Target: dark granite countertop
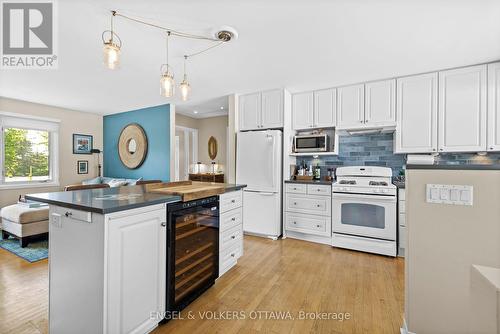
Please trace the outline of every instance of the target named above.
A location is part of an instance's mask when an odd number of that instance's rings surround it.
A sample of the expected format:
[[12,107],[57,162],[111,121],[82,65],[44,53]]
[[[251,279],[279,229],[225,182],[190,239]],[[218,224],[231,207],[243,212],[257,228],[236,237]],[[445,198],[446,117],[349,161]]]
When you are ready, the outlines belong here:
[[332,185],[334,181],[318,180],[286,180],[283,182],[288,183],[307,184],[313,184],[328,185]]
[[240,190],[248,186],[245,184],[228,184],[226,183],[224,184],[225,188],[225,192],[228,192]]
[[500,170],[500,164],[463,164],[459,165],[455,164],[435,164],[433,165],[407,165],[405,169],[422,169],[445,170]]
[[399,181],[393,181],[393,184],[398,188],[404,189],[405,187],[405,182]]
[[[74,209],[92,212],[102,214],[106,214],[135,208],[164,203],[171,203],[180,201],[182,197],[157,193],[147,192],[145,186],[125,186],[113,188],[107,188],[58,192],[31,194],[26,195],[26,199]],[[247,186],[246,185],[236,184],[224,184],[226,192],[239,190]]]
[[141,207],[157,204],[177,202],[181,200],[180,196],[176,196],[154,193],[145,192],[145,186],[121,186],[123,187],[95,189],[45,193],[31,194],[26,195],[26,199],[79,210],[88,211],[101,214],[105,214]]

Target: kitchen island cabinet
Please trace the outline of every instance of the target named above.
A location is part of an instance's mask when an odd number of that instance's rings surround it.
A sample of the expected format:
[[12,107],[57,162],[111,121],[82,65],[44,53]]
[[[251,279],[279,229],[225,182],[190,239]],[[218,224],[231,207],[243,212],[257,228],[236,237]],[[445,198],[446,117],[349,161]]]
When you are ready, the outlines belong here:
[[[130,186],[126,187],[97,189],[27,195],[26,199],[49,203],[49,333],[147,333],[156,328],[166,315],[167,250],[168,204],[181,201],[182,197],[175,194],[153,192],[148,186]],[[223,188],[220,197],[221,207],[227,212],[226,216],[241,213],[241,190],[244,185],[218,184]],[[240,216],[239,224],[234,224],[219,238],[230,237],[222,243],[232,247],[220,256],[235,254],[232,258],[237,259],[233,248],[237,248],[239,257],[242,253],[242,228]],[[211,183],[197,183],[193,185],[202,189]],[[233,264],[232,260],[223,262],[229,264],[223,268],[227,271]],[[176,184],[164,184],[164,186],[174,188]]]

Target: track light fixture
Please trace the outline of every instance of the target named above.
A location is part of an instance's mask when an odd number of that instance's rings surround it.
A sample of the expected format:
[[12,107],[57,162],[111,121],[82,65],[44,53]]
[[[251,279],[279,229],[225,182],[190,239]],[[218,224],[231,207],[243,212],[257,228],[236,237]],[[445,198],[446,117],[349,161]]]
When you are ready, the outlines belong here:
[[204,36],[183,32],[165,27],[136,18],[124,15],[115,11],[111,11],[111,26],[110,30],[105,30],[102,34],[104,57],[104,64],[110,69],[115,69],[119,67],[122,42],[120,38],[114,31],[114,18],[118,16],[133,22],[162,30],[167,33],[166,42],[166,63],[161,65],[160,70],[160,92],[162,96],[169,98],[173,97],[175,93],[175,85],[174,74],[169,62],[169,40],[171,36],[196,40],[202,40],[214,42],[215,43],[206,48],[194,53],[184,55],[184,72],[183,79],[179,86],[181,93],[181,97],[182,101],[187,101],[191,92],[191,86],[187,79],[187,75],[186,68],[188,59],[204,53],[216,47],[231,41],[237,39],[238,35],[233,28],[225,26],[212,32],[212,36]]

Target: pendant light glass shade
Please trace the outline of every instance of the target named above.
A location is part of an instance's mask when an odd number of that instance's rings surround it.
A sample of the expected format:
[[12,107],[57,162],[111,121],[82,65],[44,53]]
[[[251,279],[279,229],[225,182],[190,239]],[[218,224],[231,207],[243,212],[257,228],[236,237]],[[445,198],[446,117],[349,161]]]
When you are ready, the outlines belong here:
[[160,85],[160,94],[165,97],[169,98],[174,96],[175,92],[175,85],[174,76],[172,72],[171,74],[169,63],[169,38],[171,33],[167,31],[166,46],[166,64],[161,65],[160,72],[161,72]]
[[181,95],[182,101],[186,101],[189,99],[189,95],[191,90],[191,88],[189,84],[185,78],[181,83],[180,86]]
[[104,43],[103,54],[104,58],[103,59],[105,66],[111,70],[119,68],[120,62],[120,47],[111,41]]
[[181,97],[182,101],[186,101],[188,100],[191,88],[187,80],[186,68],[186,64],[188,56],[186,54],[184,57],[184,75],[183,80],[180,85],[181,95]]
[[160,84],[160,94],[165,97],[169,98],[174,96],[175,92],[175,82],[173,74],[170,73],[168,65],[165,64],[161,67],[166,69],[161,73]]
[[[106,30],[102,33],[103,47],[103,61],[106,67],[113,70],[119,68],[120,62],[120,52],[122,43],[120,37],[114,32],[114,28],[113,19],[117,12],[112,11],[110,30]],[[108,38],[104,37],[108,34]]]

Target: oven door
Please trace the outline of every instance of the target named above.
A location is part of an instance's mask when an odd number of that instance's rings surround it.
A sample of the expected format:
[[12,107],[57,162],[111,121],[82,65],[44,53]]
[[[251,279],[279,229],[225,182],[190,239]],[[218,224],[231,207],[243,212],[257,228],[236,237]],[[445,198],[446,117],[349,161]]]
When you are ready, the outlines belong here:
[[333,225],[332,227],[333,233],[340,233],[390,240],[396,240],[396,205],[397,201],[395,196],[370,195],[338,193],[333,193],[332,200],[332,219]]

